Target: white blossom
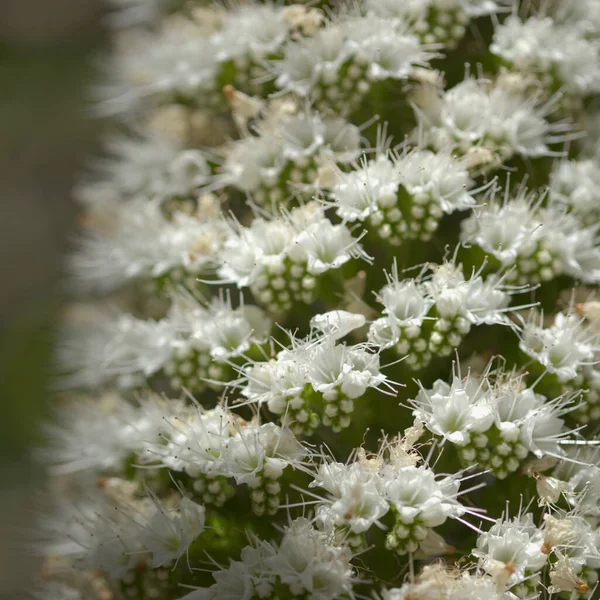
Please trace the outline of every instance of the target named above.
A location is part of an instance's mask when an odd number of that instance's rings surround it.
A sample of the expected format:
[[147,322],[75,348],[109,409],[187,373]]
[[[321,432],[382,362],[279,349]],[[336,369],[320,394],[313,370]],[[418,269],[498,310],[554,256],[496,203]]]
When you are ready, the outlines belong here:
[[556,374],[561,381],[566,381],[575,377],[580,366],[588,363],[593,360],[597,345],[596,336],[592,330],[586,324],[583,318],[573,314],[557,313],[552,324],[548,327],[544,327],[542,317],[537,322],[533,316],[526,324],[521,337],[520,348],[524,352],[536,360],[550,372]]
[[91,228],[82,235],[77,251],[71,258],[69,266],[77,287],[85,291],[109,292],[137,278],[153,278],[165,275],[175,268],[197,273],[213,265],[224,240],[222,227],[217,219],[208,219],[177,212],[170,221],[165,215],[159,201],[150,201],[146,198],[140,198],[111,208],[106,224],[100,228]]
[[[552,18],[534,16],[525,21],[520,20],[517,16],[511,15],[496,28],[490,50],[513,65],[523,73],[531,72],[541,75],[543,82],[555,87],[563,86],[567,93],[582,95],[597,93],[600,88],[600,48],[596,42],[586,39],[578,27],[568,24],[557,24]],[[551,41],[560,39],[561,43],[559,47]]]
[[547,555],[542,552],[543,538],[542,533],[539,528],[534,525],[533,518],[529,512],[518,517],[498,521],[489,531],[479,536],[476,550],[472,553],[479,558],[481,567],[489,573],[493,573],[497,561],[505,565],[510,564],[513,571],[509,580],[510,585],[524,580],[526,572],[535,572],[541,570],[547,562]]
[[520,75],[516,73],[503,76],[492,82],[471,77],[442,93],[425,93],[416,103],[417,116],[425,136],[425,140],[438,150],[446,148],[454,149],[465,155],[474,147],[480,147],[488,150],[493,154],[502,160],[506,159],[517,153],[533,157],[551,154],[548,144],[564,139],[566,125],[560,122],[551,124],[546,121],[546,116],[553,111],[553,106],[542,100],[540,94],[524,91],[525,83]]

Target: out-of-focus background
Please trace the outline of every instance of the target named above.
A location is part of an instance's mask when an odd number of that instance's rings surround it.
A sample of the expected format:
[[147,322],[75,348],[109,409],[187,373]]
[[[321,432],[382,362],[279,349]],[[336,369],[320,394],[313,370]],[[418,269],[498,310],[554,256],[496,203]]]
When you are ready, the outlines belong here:
[[96,149],[102,124],[86,115],[90,97],[89,88],[98,74],[97,63],[107,49],[103,0],[0,0],[0,384],[0,599],[15,600],[24,597],[23,587],[31,583],[40,565],[30,550],[30,528],[36,496],[44,477],[30,460],[31,449],[39,438],[39,425],[52,395],[48,392],[53,333],[61,303],[61,283],[62,259],[77,218],[77,210],[70,197],[70,191],[79,170]]

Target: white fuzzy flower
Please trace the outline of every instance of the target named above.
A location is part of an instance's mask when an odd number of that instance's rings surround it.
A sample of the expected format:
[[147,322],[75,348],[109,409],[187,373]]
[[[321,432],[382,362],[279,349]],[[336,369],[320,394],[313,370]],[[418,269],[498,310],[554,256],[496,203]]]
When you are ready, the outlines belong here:
[[466,155],[472,147],[484,147],[502,159],[506,159],[517,153],[533,157],[551,154],[547,144],[564,139],[560,133],[565,131],[564,123],[549,124],[544,118],[554,107],[544,103],[539,96],[522,90],[526,87],[518,74],[502,76],[493,82],[470,77],[445,92],[417,103],[417,114],[427,142],[436,149],[453,148]]
[[545,328],[541,316],[537,324],[533,317],[527,323],[521,336],[520,349],[543,365],[551,373],[555,373],[562,382],[575,378],[579,367],[589,363],[593,360],[597,345],[596,335],[586,324],[584,318],[571,314],[558,313],[555,317],[553,324]]
[[248,60],[263,61],[271,54],[278,51],[288,34],[288,26],[284,19],[281,8],[273,4],[238,4],[235,9],[224,14],[222,26],[211,39],[217,57],[220,62],[231,60],[237,61],[241,65],[244,58]]
[[472,185],[472,181],[467,170],[463,164],[446,151],[433,152],[426,150],[417,149],[401,155],[396,163],[396,167],[400,173],[402,185],[415,198],[425,196],[434,200],[445,213],[451,213],[457,210],[463,210],[471,207],[475,204],[475,200],[468,190]]
[[[297,287],[293,287],[291,279],[297,279],[306,275],[319,276],[332,269],[337,269],[353,258],[369,259],[359,242],[344,224],[334,224],[326,218],[322,209],[311,203],[302,208],[292,210],[289,215],[270,220],[255,218],[248,228],[235,223],[231,224],[231,233],[220,254],[222,264],[218,272],[223,281],[236,283],[239,288],[249,286],[256,290],[259,300],[268,292],[270,299],[275,292],[297,293],[300,300],[302,290],[299,282]],[[310,293],[317,284],[313,276],[301,281],[305,293]]]
[[578,2],[562,2],[559,0],[554,0],[548,4],[553,17],[556,22],[569,25],[575,27],[591,39],[597,39],[600,32],[600,3],[596,0],[581,0]]
[[296,240],[299,251],[306,255],[308,272],[315,275],[321,274],[331,269],[335,269],[340,267],[352,258],[362,258],[367,259],[368,255],[364,252],[357,239],[353,237],[347,227],[343,225],[334,225],[326,218],[301,231]]
[[402,587],[384,591],[382,600],[410,600],[415,597],[421,600],[438,600],[442,598],[446,600],[514,600],[515,596],[509,592],[502,590],[498,590],[494,580],[490,577],[480,574],[473,574],[467,571],[451,571],[441,564],[432,564],[424,567],[415,581],[406,583]]
[[293,465],[303,458],[305,451],[290,430],[279,427],[272,423],[267,423],[260,426],[253,424],[243,427],[239,427],[235,435],[230,438],[216,468],[219,473],[227,476],[234,477],[238,484],[247,483],[252,484],[261,474],[269,479],[277,479],[287,466]]
[[325,338],[325,341],[311,348],[306,360],[307,378],[314,390],[323,393],[339,388],[344,395],[351,399],[356,399],[363,395],[368,387],[376,388],[386,381],[385,376],[380,373],[379,356],[360,346],[349,347],[343,344],[334,345]]
[[93,205],[139,197],[149,200],[158,198],[162,200],[175,196],[187,197],[194,194],[199,187],[205,185],[209,179],[209,168],[205,157],[201,150],[184,149],[181,143],[174,140],[172,136],[161,135],[152,131],[139,133],[134,137],[116,136],[108,140],[106,151],[107,157],[95,161],[94,181],[83,186],[78,196],[85,203]]
[[157,497],[152,496],[155,512],[151,514],[138,535],[137,539],[144,549],[152,553],[152,564],[153,568],[168,564],[179,559],[188,552],[190,546],[205,529],[205,508],[184,497],[180,501],[177,508],[167,508],[161,504]]
[[534,524],[532,515],[528,513],[521,516],[510,519],[499,521],[487,532],[479,536],[476,550],[472,553],[479,558],[481,567],[489,573],[493,573],[497,562],[506,565],[511,565],[513,572],[509,581],[511,585],[524,580],[526,573],[536,572],[542,569],[547,561],[547,555],[542,552],[543,539],[542,532]]
[[399,281],[397,276],[391,276],[389,284],[378,293],[377,298],[384,307],[383,314],[387,315],[389,321],[392,327],[397,326],[405,327],[420,326],[434,303],[434,299],[427,295],[425,289],[412,279]]
[[455,375],[450,386],[439,380],[435,382],[432,390],[421,390],[413,402],[416,408],[413,413],[431,432],[459,446],[469,443],[472,435],[487,431],[494,422],[494,409],[490,404],[490,400],[485,393],[486,389],[483,383],[472,376],[462,380]]
[[432,52],[436,47],[422,46],[416,36],[407,30],[398,20],[382,19],[373,16],[363,17],[355,13],[342,16],[319,30],[312,36],[286,44],[282,60],[275,62],[276,84],[283,90],[293,92],[303,98],[309,98],[318,106],[330,104],[341,109],[353,106],[367,92],[372,82],[388,79],[406,80],[414,67],[427,65],[436,55]]
[[214,299],[205,308],[188,296],[185,303],[174,304],[168,315],[169,320],[177,330],[179,335],[176,345],[184,348],[189,344],[196,348],[205,348],[213,360],[225,361],[233,357],[240,356],[254,344],[264,343],[268,338],[272,322],[259,307],[242,303],[238,308],[233,308],[229,296]]
[[350,57],[350,49],[347,45],[342,31],[333,25],[328,25],[327,27],[316,32],[313,36],[286,44],[282,60],[277,62],[276,67],[278,74],[277,82],[278,87],[291,91],[302,97],[307,97],[313,87],[323,75],[328,73],[337,74],[342,65]]
[[551,200],[564,205],[582,217],[585,222],[594,222],[600,210],[600,172],[598,161],[594,159],[586,159],[582,160],[562,160],[555,165],[550,176],[549,194]]
[[557,203],[552,202],[546,207],[541,206],[547,197],[546,193],[529,192],[522,186],[514,199],[510,200],[506,191],[503,204],[495,202],[496,188],[492,188],[490,202],[462,223],[462,240],[476,244],[493,257],[505,268],[513,267],[510,277],[520,283],[542,281],[547,281],[562,273],[590,283],[600,280],[600,253],[596,225],[583,227],[574,213],[568,213]]
[[537,211],[543,198],[534,193],[522,190],[515,199],[508,201],[506,195],[503,203],[494,201],[497,188],[492,188],[490,201],[484,207],[475,209],[472,215],[462,223],[462,239],[471,243],[475,243],[506,266],[513,265],[520,253],[527,255],[531,254],[530,249],[534,248],[543,235],[541,224]]
[[561,481],[564,481],[567,485],[565,496],[573,508],[589,516],[593,524],[600,519],[600,454],[596,447],[585,447],[568,448],[567,459],[573,459],[559,462],[552,474]]
[[62,345],[59,349],[59,358],[64,374],[63,385],[71,387],[96,387],[115,379],[121,387],[132,387],[138,385],[162,368],[169,358],[173,350],[176,334],[172,324],[165,320],[159,321],[138,319],[128,314],[122,314],[115,317],[108,315],[99,315],[85,327],[78,325],[66,330]]
[[384,487],[387,498],[397,511],[398,517],[404,524],[411,524],[416,521],[425,527],[436,527],[442,524],[449,518],[459,517],[464,514],[465,510],[456,499],[460,485],[458,479],[454,477],[446,477],[442,479],[437,479],[432,471],[423,467],[405,466],[395,471],[394,476],[388,475],[385,479]]
[[323,487],[330,495],[329,500],[318,506],[317,517],[327,531],[332,531],[337,527],[347,527],[354,533],[358,534],[366,531],[384,515],[389,511],[389,505],[384,493],[382,480],[378,473],[358,462],[354,462],[348,465],[333,462],[321,464],[310,487]]
[[117,79],[112,91],[109,87],[110,96],[104,107],[105,112],[122,112],[149,98],[159,98],[164,95],[181,94],[188,97],[199,93],[216,94],[216,77],[218,70],[218,64],[213,45],[202,26],[189,19],[182,18],[169,21],[155,32],[139,32],[124,39],[122,44],[128,43],[117,57],[113,70]]
[[117,394],[109,392],[97,398],[89,399],[79,398],[59,407],[54,422],[45,426],[45,432],[49,439],[48,445],[39,453],[42,460],[50,465],[54,474],[65,474],[91,470],[97,473],[106,472],[121,472],[127,467],[126,460],[134,453],[139,453],[150,444],[157,443],[159,434],[164,431],[164,415],[181,415],[186,412],[180,401],[164,399],[151,393],[140,398],[137,405],[130,403]]
[[346,38],[346,43],[354,56],[367,66],[365,74],[368,80],[377,81],[388,79],[407,80],[413,68],[420,66],[424,68],[435,55],[432,51],[437,46],[422,46],[419,40],[407,27],[403,28],[401,23],[392,19],[372,16],[367,18],[361,17],[352,17],[341,20],[341,27]]
[[557,551],[558,559],[552,566],[550,573],[550,580],[552,585],[548,588],[551,593],[558,593],[566,591],[575,592],[579,594],[584,594],[589,591],[589,587],[578,575],[581,570],[581,566],[575,561]]
[[330,193],[335,201],[336,212],[341,218],[351,222],[358,220],[363,221],[378,210],[380,204],[396,204],[396,197],[400,183],[400,174],[389,157],[379,154],[374,161],[362,162],[359,168],[348,172],[340,171],[337,175],[337,180]]
[[425,282],[424,286],[434,300],[437,313],[444,318],[453,318],[459,315],[463,316],[472,324],[491,323],[511,325],[505,313],[511,298],[501,280],[493,277],[484,280],[479,271],[473,271],[470,278],[466,279],[463,274],[461,265],[457,265],[451,262],[447,262],[440,265],[432,265],[432,277]]
[[211,474],[218,471],[223,454],[230,439],[236,433],[237,417],[233,414],[218,406],[210,410],[205,410],[199,407],[190,407],[184,411],[165,411],[162,417],[161,439],[153,443],[149,440],[139,452],[139,458],[143,462],[165,466],[174,471],[184,471],[193,476],[200,474]]
[[214,264],[216,256],[223,243],[223,227],[217,219],[202,219],[179,212],[175,213],[171,220],[167,219],[159,202],[141,198],[114,207],[106,226],[98,229],[90,229],[81,237],[78,251],[71,257],[70,268],[76,286],[86,291],[91,290],[106,293],[138,278],[153,278],[163,276],[176,269],[197,273]]
[[363,160],[357,169],[347,172],[339,170],[337,180],[331,189],[332,203],[340,217],[349,221],[364,221],[370,218],[373,225],[381,225],[384,219],[393,222],[432,218],[437,222],[443,213],[449,213],[474,206],[475,200],[468,190],[472,183],[467,168],[445,151],[435,152],[416,148],[393,156],[379,151],[374,159],[369,161]]
[[[600,91],[600,48],[596,42],[586,39],[579,28],[568,24],[557,24],[552,18],[534,16],[523,22],[516,15],[511,15],[496,28],[490,50],[504,60],[513,64],[515,68],[524,73],[533,73],[542,76],[542,81],[552,88],[563,86],[567,93],[582,96]],[[562,40],[558,47],[553,41],[558,39]]]
[[280,577],[282,582],[288,586],[292,595],[298,596],[305,594],[313,600],[333,600],[352,591],[353,570],[349,563],[350,555],[346,548],[335,545],[328,534],[314,530],[307,519],[299,518],[292,522],[285,532],[281,543],[276,553],[264,561],[274,575]]

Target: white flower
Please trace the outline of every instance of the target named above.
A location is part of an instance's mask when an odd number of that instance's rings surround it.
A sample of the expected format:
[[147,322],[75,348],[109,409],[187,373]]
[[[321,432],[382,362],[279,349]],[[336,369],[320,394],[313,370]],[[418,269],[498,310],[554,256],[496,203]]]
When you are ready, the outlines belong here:
[[562,397],[549,402],[542,396],[527,388],[518,388],[518,381],[509,382],[505,385],[501,382],[494,391],[496,395],[496,419],[499,430],[504,433],[506,439],[510,439],[511,433],[518,429],[518,439],[529,451],[535,454],[538,459],[546,455],[557,456],[563,455],[563,451],[559,443],[565,432],[564,421],[561,417],[569,411],[570,399]]
[[424,567],[415,581],[406,583],[400,588],[386,590],[383,594],[383,600],[410,600],[415,597],[421,600],[438,600],[442,598],[446,600],[514,600],[515,596],[509,592],[498,590],[492,578],[481,574],[473,574],[466,571],[452,571],[441,564],[424,565]]
[[97,315],[86,327],[74,325],[67,329],[59,351],[59,359],[64,372],[63,385],[70,387],[96,387],[115,379],[122,388],[137,386],[162,368],[172,354],[176,337],[176,333],[171,323],[165,320],[158,321],[137,319],[129,314],[120,314],[115,318],[110,315]]
[[565,205],[583,218],[596,219],[600,206],[600,172],[598,161],[594,159],[584,159],[582,160],[562,160],[555,165],[550,176],[549,194],[552,201]]
[[248,483],[252,484],[259,476],[264,476],[270,479],[277,479],[286,467],[294,464],[303,458],[305,451],[290,430],[279,427],[272,423],[267,423],[260,426],[253,424],[238,428],[235,435],[230,438],[216,468],[219,473],[227,476],[234,477],[238,484]]
[[459,517],[464,514],[465,510],[456,499],[460,485],[458,480],[453,477],[447,477],[438,480],[432,471],[424,467],[406,466],[395,470],[393,477],[390,473],[385,479],[384,487],[387,499],[394,507],[402,523],[411,524],[417,521],[425,527],[436,527],[442,524],[449,518]]
[[417,37],[406,27],[402,27],[399,21],[387,18],[379,18],[375,16],[365,17],[352,17],[341,21],[341,27],[346,37],[346,43],[354,56],[359,57],[361,62],[367,64],[366,77],[373,82],[388,79],[396,79],[403,80],[407,79],[413,68],[419,66],[428,66],[429,61],[436,56],[432,50],[438,49],[436,45],[422,46]]
[[352,588],[353,570],[349,562],[350,558],[348,550],[342,546],[335,545],[329,535],[315,530],[307,519],[299,518],[292,522],[285,532],[279,548],[275,554],[264,561],[272,574],[278,576],[289,588],[292,595],[299,596],[305,594],[313,600],[333,600],[350,592]]
[[[217,220],[204,220],[177,211],[171,220],[167,219],[158,201],[150,201],[146,198],[140,198],[114,207],[114,213],[109,216],[109,222],[105,228],[87,230],[80,240],[79,248],[70,261],[70,269],[76,285],[86,291],[109,292],[137,278],[148,278],[159,277],[176,268],[198,272],[213,264],[223,241],[223,229]],[[202,252],[194,252],[198,238],[202,238]]]
[[415,149],[400,156],[396,163],[396,167],[400,173],[402,186],[414,197],[423,196],[431,198],[437,203],[445,213],[451,213],[457,210],[463,210],[474,206],[475,200],[468,190],[473,185],[468,170],[455,158],[447,151],[434,152],[427,150]]
[[337,181],[331,190],[331,194],[335,201],[336,212],[341,218],[351,222],[358,220],[362,222],[379,209],[380,204],[391,202],[395,204],[398,187],[400,183],[400,174],[391,160],[380,153],[375,160],[361,162],[360,168],[348,172],[342,171],[337,172]]
[[550,580],[552,585],[548,588],[551,593],[559,593],[565,591],[572,591],[581,594],[585,594],[589,589],[588,584],[581,580],[578,574],[582,567],[575,561],[573,561],[568,557],[557,551],[558,559],[552,566],[550,573]]
[[185,471],[192,476],[207,474],[218,471],[223,454],[230,439],[236,432],[237,417],[219,406],[209,410],[194,406],[185,411],[173,411],[164,413],[161,440],[153,444],[148,439],[143,452],[139,452],[141,461],[165,466],[174,471]]
[[442,151],[436,153],[418,148],[397,155],[389,156],[383,152],[378,152],[374,160],[363,160],[357,169],[347,172],[341,170],[337,172],[337,180],[331,190],[331,195],[335,201],[333,205],[340,217],[352,222],[357,220],[364,221],[379,210],[401,207],[406,211],[407,207],[403,206],[402,193],[409,193],[413,203],[432,203],[436,205],[436,217],[441,216],[442,212],[449,213],[471,207],[476,201],[468,191],[472,184],[468,171],[459,160],[452,157],[448,152]]
[[113,68],[117,82],[104,109],[111,112],[120,112],[131,108],[148,97],[159,97],[164,94],[180,94],[190,96],[201,91],[216,94],[216,75],[218,71],[218,64],[214,46],[206,35],[206,31],[199,23],[189,19],[181,18],[169,21],[155,32],[141,31],[124,39],[127,44],[119,54]]
[[233,185],[245,192],[250,193],[258,189],[261,184],[266,183],[276,182],[285,167],[286,163],[283,153],[283,141],[280,136],[269,136],[264,134],[259,136],[249,136],[235,142],[227,152],[222,177],[223,185]]
[[299,110],[294,105],[292,113],[275,114],[254,126],[257,136],[248,136],[234,142],[226,150],[223,173],[216,179],[221,186],[232,185],[250,194],[260,203],[267,204],[269,200],[286,201],[283,191],[291,179],[293,185],[311,185],[316,175],[316,169],[319,165],[338,162],[343,163],[356,158],[360,144],[360,133],[358,128],[339,117],[320,115],[317,111]]
[[592,283],[600,280],[600,249],[598,245],[597,227],[593,226],[583,227],[574,213],[567,213],[560,204],[551,202],[547,207],[541,207],[548,195],[544,193],[529,192],[522,186],[514,199],[509,200],[506,192],[503,204],[496,203],[494,199],[497,189],[492,187],[490,202],[462,223],[462,239],[470,243],[475,243],[499,261],[505,268],[515,266],[522,280],[532,282],[536,280],[547,281],[559,274],[563,274]]
[[287,37],[288,31],[288,26],[283,18],[282,8],[270,4],[262,5],[258,4],[242,5],[236,5],[234,10],[227,12],[221,28],[211,39],[216,55],[220,62],[237,59],[242,65],[241,58],[246,57],[258,62],[265,59],[271,54],[277,51]]
[[597,0],[581,0],[578,2],[572,2],[564,3],[559,0],[555,0],[548,5],[554,20],[559,23],[565,23],[575,27],[591,38],[597,38],[600,31],[600,5]]
[[[551,86],[562,85],[569,94],[586,95],[600,91],[600,49],[597,43],[586,39],[577,27],[567,24],[557,24],[549,17],[534,16],[523,22],[516,15],[511,15],[496,28],[490,51],[514,65],[519,71],[540,74],[547,77]],[[558,39],[561,41],[560,46],[553,42]]]
[[177,509],[164,507],[155,496],[151,496],[156,511],[149,516],[137,538],[143,548],[152,553],[152,567],[155,568],[179,559],[188,551],[190,546],[205,529],[205,508],[184,497],[180,501]]
[[317,205],[310,203],[301,208],[295,209],[281,217],[268,220],[256,217],[247,228],[235,223],[230,224],[230,236],[220,254],[222,264],[218,272],[223,281],[235,283],[240,287],[258,286],[259,290],[269,286],[269,277],[279,276],[282,286],[286,287],[286,278],[293,277],[293,271],[288,272],[285,260],[289,258],[300,270],[316,276],[320,275],[331,269],[337,269],[353,258],[369,259],[359,242],[343,224],[334,224],[326,218],[322,209]]
[[260,308],[255,306],[242,304],[239,308],[233,310],[229,302],[213,301],[208,310],[205,321],[198,326],[192,333],[192,339],[209,344],[211,357],[216,360],[225,360],[232,357],[240,356],[254,344],[264,343],[267,339],[271,326],[271,322]]
[[536,243],[545,234],[537,211],[543,198],[532,192],[528,193],[524,189],[520,191],[516,198],[507,202],[506,195],[503,203],[495,202],[495,195],[499,188],[493,187],[490,196],[491,201],[473,211],[473,214],[462,223],[462,239],[471,243],[475,243],[497,259],[504,265],[513,265],[520,253],[529,255],[529,248],[535,248]]
[[597,347],[597,342],[595,334],[586,324],[584,318],[570,314],[558,313],[550,327],[544,328],[541,318],[538,325],[532,317],[525,327],[521,336],[520,349],[543,365],[551,373],[555,373],[562,382],[575,378],[579,367],[592,361]]
[[511,564],[514,570],[510,580],[511,585],[520,582],[526,577],[526,572],[533,572],[541,570],[545,566],[548,556],[542,552],[543,539],[542,532],[534,524],[532,515],[528,513],[518,517],[501,521],[493,525],[489,531],[479,536],[476,550],[472,553],[479,558],[481,567],[490,574],[494,569],[496,561],[505,565]]
[[549,124],[544,117],[553,109],[534,94],[523,94],[524,82],[516,73],[491,82],[470,77],[437,97],[428,99],[417,107],[417,115],[427,141],[436,149],[454,148],[465,154],[473,147],[483,147],[505,159],[516,153],[534,157],[548,155],[550,151],[547,144],[562,139],[561,134],[565,130],[563,123]]
[[231,225],[229,238],[225,241],[220,257],[222,264],[219,269],[219,274],[226,282],[234,282],[240,287],[245,287],[253,283],[263,266],[281,262],[295,235],[295,231],[290,223],[283,218],[268,220],[258,218],[253,220],[249,227]]
[[450,319],[460,315],[464,317],[473,324],[492,323],[510,325],[511,323],[505,313],[511,298],[500,280],[492,276],[484,281],[480,274],[481,270],[473,271],[469,279],[465,279],[461,265],[457,265],[451,262],[446,262],[440,265],[431,265],[432,277],[424,282],[424,286],[431,296],[435,303],[436,310],[441,317]]
[[140,398],[137,405],[128,402],[117,394],[109,392],[99,397],[90,399],[78,398],[58,407],[55,422],[47,424],[44,429],[49,439],[47,444],[39,454],[42,461],[50,464],[54,474],[66,474],[89,470],[99,473],[104,472],[121,472],[127,467],[126,460],[152,443],[157,443],[159,434],[164,430],[163,416],[168,415],[182,415],[185,411],[180,402],[175,400],[168,400],[153,394],[148,394]]
[[342,30],[334,25],[328,24],[326,28],[318,30],[313,36],[285,44],[283,59],[276,62],[275,67],[278,76],[276,82],[278,87],[295,93],[302,97],[308,96],[314,85],[318,82],[322,75],[328,73],[337,74],[342,65],[350,56],[351,49],[347,45]]
[[357,398],[363,395],[368,387],[376,388],[386,381],[386,377],[379,372],[379,356],[360,346],[349,347],[343,344],[334,345],[326,338],[324,342],[317,344],[311,348],[306,360],[307,378],[315,390],[322,393],[339,388],[344,395],[351,399]]
[[172,136],[161,135],[150,130],[128,137],[123,136],[110,138],[107,143],[106,158],[96,160],[95,169],[95,180],[81,188],[79,196],[85,203],[93,205],[140,197],[146,200],[158,198],[162,200],[174,196],[190,197],[199,187],[208,183],[209,169],[203,153],[199,150],[184,150],[181,143],[175,141]]
[[328,219],[323,219],[302,231],[297,238],[297,244],[300,250],[306,254],[308,271],[312,274],[321,274],[329,270],[338,268],[353,258],[362,258],[367,259],[368,255],[364,252],[357,239],[353,238],[349,230],[343,225],[334,225]]
[[471,435],[487,431],[494,422],[494,411],[486,394],[485,384],[470,376],[463,380],[455,375],[450,386],[441,380],[435,382],[432,390],[421,390],[413,402],[415,409],[413,413],[431,432],[459,446],[467,444],[471,441]]
[[145,551],[136,538],[148,517],[148,513],[151,509],[145,499],[135,504],[131,503],[132,487],[130,482],[118,481],[117,486],[122,497],[112,498],[93,488],[87,490],[84,498],[63,502],[41,526],[48,539],[45,550],[59,555],[72,562],[77,569],[101,571],[111,579],[119,579],[135,566]]
[[366,531],[384,515],[389,511],[389,505],[383,490],[383,482],[378,473],[358,462],[354,462],[348,465],[334,462],[327,462],[320,466],[310,487],[323,487],[330,495],[330,499],[317,507],[317,517],[327,531],[332,531],[336,527],[349,527],[353,533],[362,533]]

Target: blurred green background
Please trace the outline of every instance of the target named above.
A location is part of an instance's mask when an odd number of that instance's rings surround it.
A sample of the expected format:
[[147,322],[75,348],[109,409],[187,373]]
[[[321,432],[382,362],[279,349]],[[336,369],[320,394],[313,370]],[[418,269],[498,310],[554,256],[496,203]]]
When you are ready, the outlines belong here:
[[28,546],[36,494],[44,480],[30,459],[31,449],[39,438],[38,430],[50,397],[48,377],[51,365],[52,341],[61,303],[61,277],[63,258],[78,213],[69,195],[79,169],[96,149],[102,124],[86,116],[90,86],[98,72],[96,63],[107,49],[102,0],[0,0],[0,256],[0,333],[0,396],[3,410],[0,419],[0,566],[0,598],[14,600],[24,597],[23,587],[31,582],[39,566]]

